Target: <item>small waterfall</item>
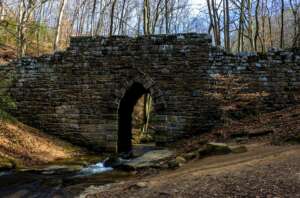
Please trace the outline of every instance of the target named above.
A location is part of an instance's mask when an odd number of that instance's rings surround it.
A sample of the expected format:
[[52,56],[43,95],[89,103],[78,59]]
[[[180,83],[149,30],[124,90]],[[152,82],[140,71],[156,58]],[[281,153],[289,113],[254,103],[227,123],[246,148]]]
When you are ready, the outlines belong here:
[[105,172],[113,170],[113,168],[109,167],[105,167],[103,163],[104,162],[99,162],[99,163],[91,165],[82,169],[79,173],[79,176],[87,176],[91,175]]
[[3,171],[5,172],[0,172],[0,177],[3,176],[12,174],[11,173],[11,171]]

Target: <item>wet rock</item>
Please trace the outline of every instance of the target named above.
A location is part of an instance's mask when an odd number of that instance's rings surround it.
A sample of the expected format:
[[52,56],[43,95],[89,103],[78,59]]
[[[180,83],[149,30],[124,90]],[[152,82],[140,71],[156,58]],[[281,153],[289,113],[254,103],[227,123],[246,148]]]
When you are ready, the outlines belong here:
[[249,138],[247,137],[239,137],[235,138],[235,141],[238,143],[248,143],[249,142]]
[[191,160],[197,158],[197,152],[192,152],[184,154],[184,158],[187,160]]
[[134,185],[139,188],[144,188],[148,186],[148,183],[146,182],[139,182]]
[[247,147],[245,146],[230,146],[230,148],[233,154],[234,153],[242,153],[247,152]]
[[80,171],[83,167],[82,165],[49,165],[51,166],[44,167],[40,167],[24,168],[19,170],[22,171],[39,172],[46,175],[50,175],[56,173],[74,172]]
[[116,156],[112,156],[108,158],[104,161],[103,165],[104,163],[104,167],[110,167],[115,168],[120,166],[124,164],[124,159],[123,161],[120,157]]
[[133,157],[133,152],[131,151],[132,152],[128,152],[120,153],[118,156],[119,158],[124,159],[129,159]]
[[176,158],[168,162],[168,167],[172,169],[174,169],[180,167],[185,163],[186,163],[186,159],[184,157],[178,156]]
[[122,167],[125,167],[130,168],[135,170],[136,169],[151,167],[160,167],[161,162],[168,159],[169,158],[173,155],[173,152],[166,149],[162,150],[158,150],[150,151],[139,157],[128,161],[122,164]]
[[180,163],[181,164],[182,164],[186,163],[186,159],[185,158],[181,156],[177,156],[176,159],[176,161]]
[[291,144],[300,144],[300,135],[296,136],[295,136],[288,138],[287,142]]
[[213,142],[206,144],[206,145],[198,150],[199,158],[206,157],[204,156],[216,155],[220,155],[227,154],[231,152],[231,150],[227,144],[223,143],[218,143]]
[[168,162],[168,168],[172,169],[176,169],[176,168],[180,167],[180,163],[175,159],[174,159]]
[[48,179],[50,180],[46,180],[42,181],[41,185],[44,187],[57,187],[57,188],[62,186],[63,184],[63,183],[62,179]]

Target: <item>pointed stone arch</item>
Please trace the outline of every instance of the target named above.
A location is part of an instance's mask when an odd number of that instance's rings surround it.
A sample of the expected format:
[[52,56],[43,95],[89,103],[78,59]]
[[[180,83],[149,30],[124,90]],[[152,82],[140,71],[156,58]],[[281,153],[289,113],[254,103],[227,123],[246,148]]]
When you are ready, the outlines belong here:
[[[118,120],[117,121],[118,125],[117,140],[117,152],[128,152],[131,150],[132,126],[132,121],[131,116],[134,106],[139,98],[145,93],[149,93],[152,98],[153,102],[153,113],[158,114],[163,116],[164,112],[166,108],[166,103],[164,98],[163,91],[159,87],[157,83],[147,75],[141,74],[142,75],[137,75],[129,80],[125,80],[120,82],[120,87],[118,91],[116,100],[118,105],[117,112],[116,111]],[[164,127],[163,119],[160,124]]]
[[158,112],[165,110],[167,107],[166,102],[164,97],[164,93],[161,89],[159,85],[149,76],[145,74],[141,74],[139,75],[135,75],[135,77],[128,80],[129,79],[122,80],[120,81],[119,86],[116,90],[115,95],[116,99],[115,97],[116,104],[119,106],[116,108],[119,108],[120,103],[126,92],[134,83],[138,83],[142,85],[147,90],[149,90],[149,92],[153,100],[153,102],[154,110]]

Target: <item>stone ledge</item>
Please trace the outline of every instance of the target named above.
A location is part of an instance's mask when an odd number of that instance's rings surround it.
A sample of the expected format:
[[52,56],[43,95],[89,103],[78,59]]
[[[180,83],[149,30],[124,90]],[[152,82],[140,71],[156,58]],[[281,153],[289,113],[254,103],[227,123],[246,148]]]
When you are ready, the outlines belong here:
[[99,44],[107,44],[107,42],[127,42],[131,43],[132,42],[151,41],[155,42],[160,41],[163,45],[165,41],[166,42],[173,42],[180,41],[195,40],[197,41],[211,43],[212,39],[211,35],[203,33],[183,33],[181,34],[165,34],[157,35],[139,36],[135,37],[123,36],[114,36],[110,37],[98,36],[79,36],[71,37],[70,40],[70,46],[74,46],[78,43],[85,42],[83,43],[95,42],[99,42]]

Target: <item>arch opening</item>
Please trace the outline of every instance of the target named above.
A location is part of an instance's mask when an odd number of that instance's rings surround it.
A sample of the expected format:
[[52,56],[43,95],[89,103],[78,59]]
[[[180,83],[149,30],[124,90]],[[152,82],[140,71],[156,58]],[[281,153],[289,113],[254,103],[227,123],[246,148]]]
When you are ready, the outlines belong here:
[[137,136],[141,137],[141,134],[148,130],[149,119],[151,110],[152,109],[151,104],[152,99],[151,98],[149,90],[144,88],[144,86],[140,83],[134,83],[126,92],[122,99],[121,99],[118,111],[118,144],[117,149],[118,153],[131,153],[132,151],[133,145],[141,140],[137,140]]

